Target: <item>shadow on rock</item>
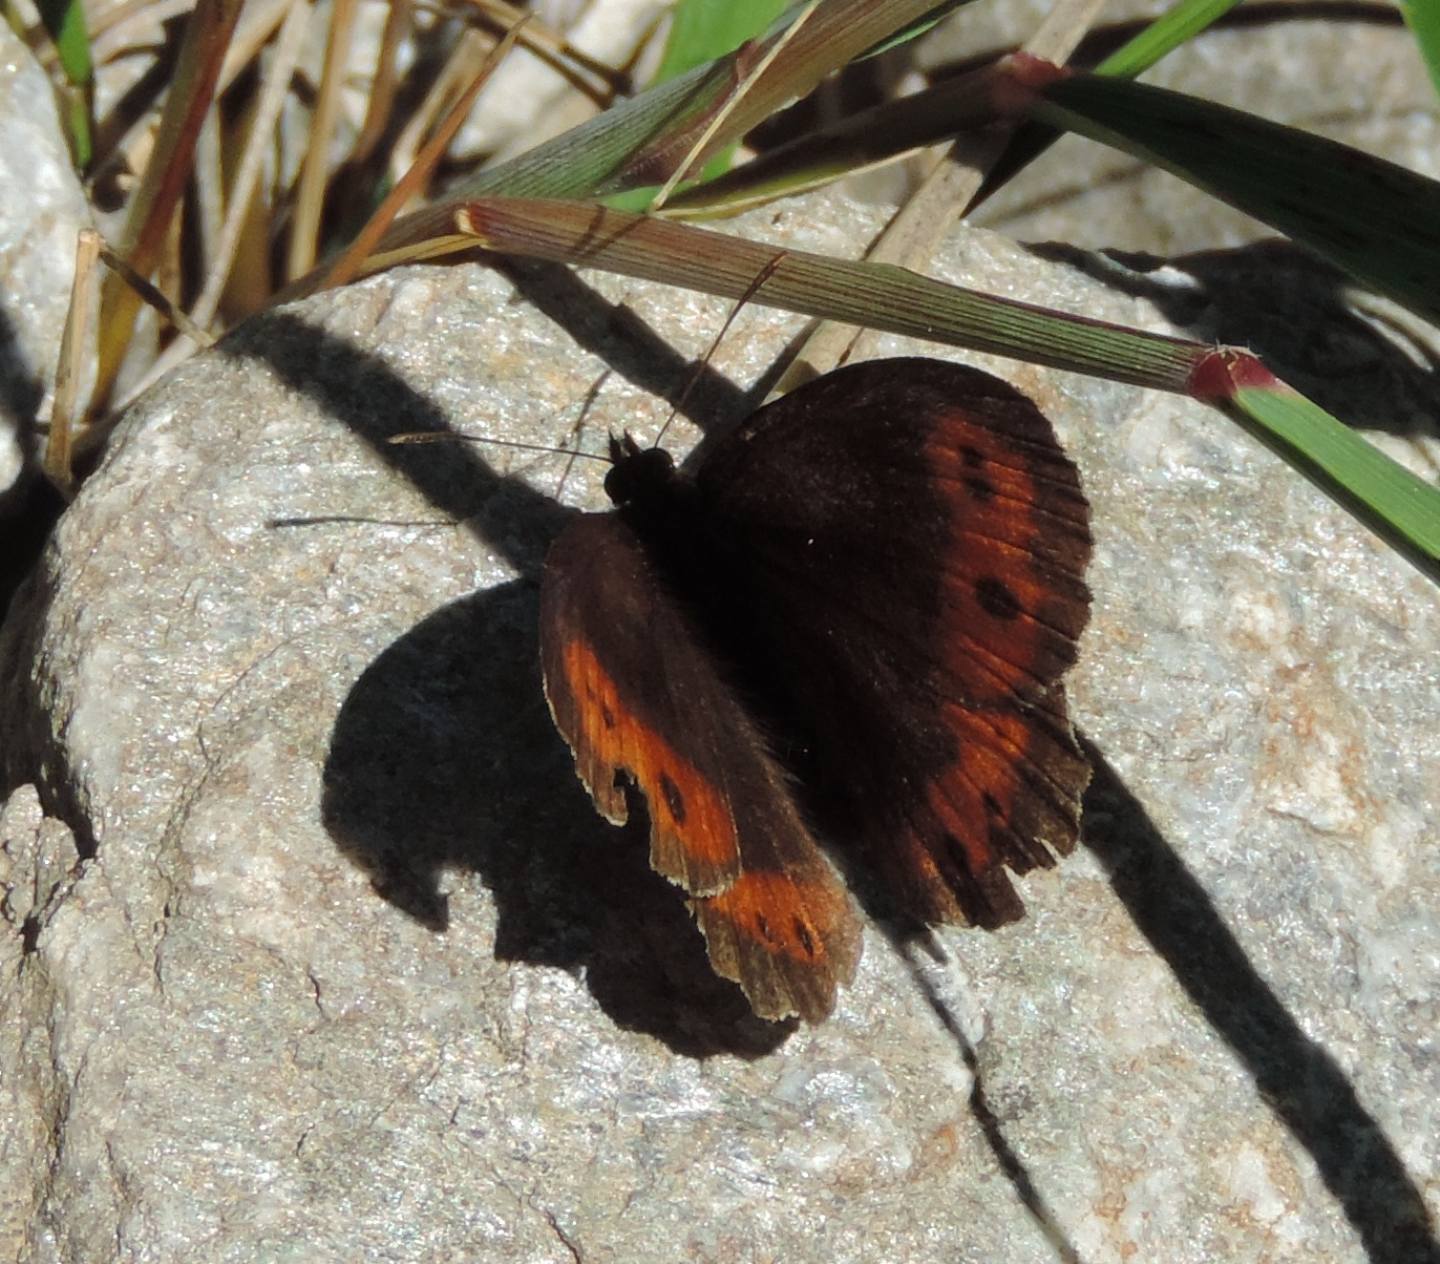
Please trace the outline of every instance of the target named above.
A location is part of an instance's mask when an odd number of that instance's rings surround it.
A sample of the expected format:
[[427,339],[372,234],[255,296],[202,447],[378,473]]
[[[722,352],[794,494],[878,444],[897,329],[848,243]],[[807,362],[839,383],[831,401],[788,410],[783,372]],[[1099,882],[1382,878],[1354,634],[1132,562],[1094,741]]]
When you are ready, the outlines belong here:
[[553,728],[543,700],[538,666],[536,585],[524,579],[473,595],[437,611],[384,652],[358,680],[338,715],[325,772],[324,822],[340,848],[366,871],[385,898],[437,932],[448,927],[448,911],[439,880],[446,869],[478,874],[497,902],[497,956],[508,961],[583,969],[591,993],[616,1023],[654,1035],[676,1051],[698,1057],[726,1053],[757,1057],[776,1048],[794,1027],[755,1019],[738,987],[714,976],[680,891],[649,869],[644,819],[617,830],[599,818],[574,773],[570,752]]
[[1069,264],[1113,288],[1151,302],[1171,322],[1197,340],[1249,347],[1277,375],[1349,425],[1401,435],[1432,436],[1440,433],[1440,367],[1421,322],[1357,296],[1359,288],[1347,275],[1288,242],[1267,240],[1232,249],[1203,251],[1166,259],[1142,253],[1109,251],[1097,255],[1055,242],[1028,246],[1039,257]]
[[1311,1039],[1254,967],[1205,892],[1096,746],[1083,742],[1096,773],[1085,799],[1084,845],[1097,857],[1132,918],[1215,1030],[1235,1052],[1267,1104],[1309,1154],[1375,1264],[1440,1264],[1440,1250],[1425,1199],[1380,1125],[1361,1102],[1355,1088],[1330,1053]]

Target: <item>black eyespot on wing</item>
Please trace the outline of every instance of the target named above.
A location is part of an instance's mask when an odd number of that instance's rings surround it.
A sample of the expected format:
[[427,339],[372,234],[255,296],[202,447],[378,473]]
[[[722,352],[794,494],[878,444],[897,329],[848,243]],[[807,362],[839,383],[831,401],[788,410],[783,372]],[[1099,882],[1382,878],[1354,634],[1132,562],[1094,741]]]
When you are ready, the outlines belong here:
[[662,794],[672,819],[678,824],[684,824],[686,817],[686,807],[684,795],[668,774],[662,772],[660,778]]
[[805,923],[799,918],[794,918],[793,927],[797,940],[801,943],[807,955],[814,957],[816,950],[815,943]]
[[975,594],[978,602],[983,609],[994,618],[1006,621],[1015,620],[1023,611],[1021,604],[1009,587],[1001,580],[993,576],[988,576],[979,580],[975,585]]

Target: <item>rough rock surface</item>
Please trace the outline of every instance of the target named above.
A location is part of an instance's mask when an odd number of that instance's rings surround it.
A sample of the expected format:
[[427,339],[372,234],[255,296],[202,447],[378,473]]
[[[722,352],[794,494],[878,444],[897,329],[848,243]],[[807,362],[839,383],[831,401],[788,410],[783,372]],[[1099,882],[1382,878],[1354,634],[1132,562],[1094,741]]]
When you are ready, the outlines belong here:
[[[710,976],[673,890],[647,874],[636,840],[598,821],[548,723],[535,672],[535,569],[568,504],[599,504],[600,465],[478,445],[386,445],[386,435],[435,427],[598,448],[607,426],[652,435],[667,410],[646,391],[678,392],[727,306],[622,280],[470,265],[405,269],[250,324],[140,401],[19,600],[0,642],[6,785],[35,782],[51,819],[20,789],[4,812],[3,1106],[0,1137],[0,1256],[17,1260],[1054,1260],[1431,1260],[1439,1180],[1440,690],[1433,663],[1440,618],[1435,587],[1216,412],[1141,390],[990,360],[1048,411],[1081,467],[1096,516],[1095,611],[1072,696],[1097,764],[1083,848],[1057,870],[1023,883],[1031,916],[1000,933],[941,931],[938,962],[871,929],[858,980],[823,1027],[767,1029]],[[936,267],[943,276],[1104,317],[1168,328],[1147,301],[987,233],[957,234]],[[685,409],[703,429],[743,414],[747,390],[801,322],[746,309]],[[843,201],[817,199],[751,218],[746,231],[805,248],[844,252],[877,222]],[[1425,468],[1425,441],[1387,434],[1390,451]],[[944,351],[883,338],[878,353]]]

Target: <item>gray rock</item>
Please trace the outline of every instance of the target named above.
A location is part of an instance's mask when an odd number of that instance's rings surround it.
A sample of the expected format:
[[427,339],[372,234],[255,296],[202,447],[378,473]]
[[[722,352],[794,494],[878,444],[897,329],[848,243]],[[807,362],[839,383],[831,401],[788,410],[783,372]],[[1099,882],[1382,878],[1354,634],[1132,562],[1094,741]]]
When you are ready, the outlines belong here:
[[[8,937],[0,991],[7,1027],[3,1254],[17,1260],[934,1260],[1435,1260],[1440,904],[1440,694],[1435,587],[1215,411],[1128,387],[973,356],[1036,397],[1078,460],[1096,513],[1095,610],[1072,696],[1098,766],[1083,848],[1057,870],[1023,882],[1030,916],[1004,932],[938,931],[932,954],[870,929],[858,980],[822,1027],[767,1029],[710,976],[674,891],[647,873],[639,846],[594,816],[544,711],[535,668],[535,570],[568,505],[599,505],[599,464],[484,446],[386,445],[390,433],[444,427],[598,450],[607,427],[653,436],[667,409],[646,392],[678,393],[728,305],[625,280],[473,266],[404,269],[251,323],[141,400],[72,510],[0,639],[7,784],[35,781],[48,812],[73,826],[83,860],[51,895],[22,898],[31,932]],[[954,236],[936,270],[947,278],[1111,319],[1169,328],[1143,297],[974,229]],[[732,419],[801,321],[752,308],[741,313],[667,444]],[[755,215],[739,229],[804,248],[846,252],[878,223],[847,202],[818,199]],[[3,818],[17,838],[15,890],[38,891],[67,866],[25,797]],[[948,351],[881,337],[872,353]],[[1421,461],[1408,437],[1383,437],[1402,460]]]

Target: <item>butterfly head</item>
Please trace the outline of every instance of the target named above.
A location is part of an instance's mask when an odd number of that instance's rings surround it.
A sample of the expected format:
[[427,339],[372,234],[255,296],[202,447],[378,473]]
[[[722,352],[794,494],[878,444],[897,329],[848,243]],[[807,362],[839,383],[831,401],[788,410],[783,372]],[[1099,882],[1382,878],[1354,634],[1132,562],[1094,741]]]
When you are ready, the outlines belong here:
[[622,438],[610,437],[610,454],[613,464],[605,480],[605,490],[614,504],[619,507],[650,500],[672,484],[674,477],[674,463],[668,452],[657,447],[643,448],[627,433]]

